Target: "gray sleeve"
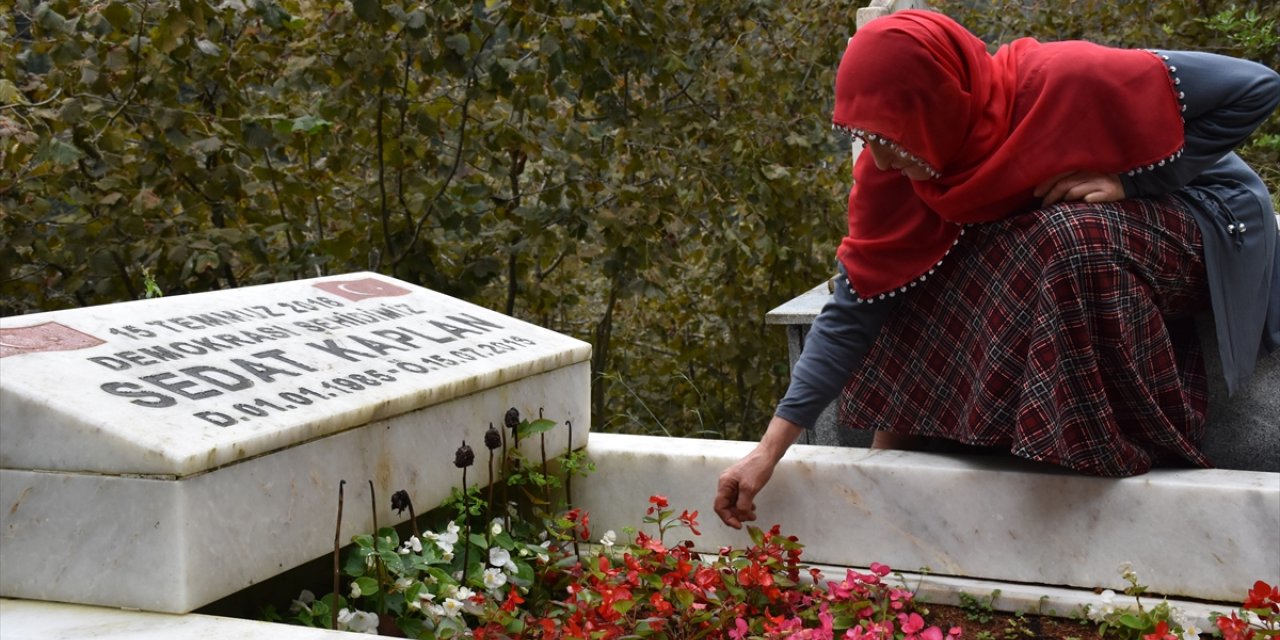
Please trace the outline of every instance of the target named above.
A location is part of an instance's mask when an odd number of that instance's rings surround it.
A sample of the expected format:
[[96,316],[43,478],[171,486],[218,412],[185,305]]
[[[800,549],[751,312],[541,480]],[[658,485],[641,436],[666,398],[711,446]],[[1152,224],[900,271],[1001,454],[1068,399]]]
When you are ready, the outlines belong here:
[[1182,155],[1175,161],[1149,171],[1120,176],[1127,197],[1154,196],[1173,192],[1183,187],[1238,146],[1264,121],[1280,102],[1280,73],[1255,62],[1210,53],[1169,51],[1160,52],[1174,77],[1184,105],[1185,145]]
[[885,320],[901,301],[901,296],[882,301],[860,302],[852,292],[846,275],[842,266],[840,273],[835,280],[835,293],[816,317],[803,343],[803,348],[791,373],[791,381],[787,392],[778,405],[774,414],[807,429],[812,429],[822,411],[841,391],[869,349]]

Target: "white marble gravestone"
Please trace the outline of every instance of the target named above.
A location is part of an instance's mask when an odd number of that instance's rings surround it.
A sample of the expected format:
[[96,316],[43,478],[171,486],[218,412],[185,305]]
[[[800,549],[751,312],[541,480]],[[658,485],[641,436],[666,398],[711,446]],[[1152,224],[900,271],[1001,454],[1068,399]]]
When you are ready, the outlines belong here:
[[[372,528],[369,481],[376,487],[379,525],[405,520],[388,507],[392,492],[407,489],[421,512],[441,502],[462,479],[453,462],[455,449],[465,440],[476,451],[478,464],[468,472],[471,482],[488,482],[483,432],[513,406],[526,415],[573,422],[573,447],[584,446],[589,425],[589,344],[372,272],[0,319],[0,595],[184,613],[332,550],[339,481],[346,480],[342,541]],[[549,456],[569,447],[569,428],[560,427],[546,435]]]

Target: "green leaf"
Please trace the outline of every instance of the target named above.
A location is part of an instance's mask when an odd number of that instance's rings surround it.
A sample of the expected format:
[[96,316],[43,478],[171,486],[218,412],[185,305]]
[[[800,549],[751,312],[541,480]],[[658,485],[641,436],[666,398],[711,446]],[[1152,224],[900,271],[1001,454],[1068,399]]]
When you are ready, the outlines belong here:
[[294,133],[302,133],[308,135],[312,135],[330,130],[333,124],[330,121],[314,116],[309,115],[299,117],[294,119],[291,126],[290,131]]
[[27,102],[23,95],[12,81],[7,79],[0,79],[0,104],[10,105],[13,104],[26,104]]
[[557,423],[551,420],[545,419],[539,419],[532,422],[526,423],[522,423],[519,428],[519,434],[522,439],[549,431],[555,427]]
[[196,41],[196,48],[202,53],[209,56],[217,56],[221,54],[221,48],[215,43],[209,40],[201,38]]
[[415,30],[423,28],[426,23],[426,15],[422,9],[416,9],[407,16],[405,23],[407,28]]
[[83,152],[75,146],[57,138],[49,138],[36,155],[36,161],[43,161],[48,160],[58,165],[66,166],[73,165],[84,156]]
[[384,11],[379,0],[352,0],[353,7],[356,14],[363,21],[376,24],[381,20]]
[[101,12],[107,20],[116,30],[125,31],[132,27],[132,18],[133,14],[127,4],[123,2],[109,2]]
[[260,149],[266,149],[274,143],[274,137],[269,129],[256,122],[249,122],[244,126],[243,133],[245,143],[250,147]]
[[1118,620],[1121,624],[1132,629],[1143,630],[1148,627],[1147,621],[1136,615],[1127,613],[1120,616]]
[[445,39],[445,45],[459,55],[464,57],[470,50],[470,39],[466,33],[459,33],[450,36]]
[[190,27],[190,19],[180,11],[170,11],[153,31],[153,43],[160,52],[168,54],[175,50]]
[[362,576],[354,581],[359,588],[362,597],[366,597],[375,594],[380,590],[377,582],[373,577]]

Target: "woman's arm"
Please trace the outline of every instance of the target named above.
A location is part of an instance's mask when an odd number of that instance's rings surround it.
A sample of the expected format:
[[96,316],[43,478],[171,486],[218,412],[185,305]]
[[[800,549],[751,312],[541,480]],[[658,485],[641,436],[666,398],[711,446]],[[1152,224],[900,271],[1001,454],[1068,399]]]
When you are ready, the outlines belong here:
[[1172,192],[1182,188],[1241,144],[1280,104],[1280,74],[1266,66],[1246,60],[1202,52],[1160,52],[1178,83],[1175,88],[1181,92],[1184,105],[1185,145],[1182,155],[1175,161],[1149,171],[1119,177],[1127,197],[1154,196]]
[[1236,148],[1264,121],[1280,102],[1280,75],[1265,66],[1246,60],[1200,52],[1163,52],[1184,105],[1184,148],[1177,160],[1147,171],[1118,175],[1086,171],[1075,171],[1061,174],[1037,186],[1033,195],[1041,198],[1044,206],[1066,201],[1109,202],[1128,197],[1156,196],[1180,190]]
[[791,384],[759,444],[743,458],[723,471],[718,480],[715,510],[724,523],[735,528],[756,518],[754,498],[770,479],[777,463],[804,431],[813,427],[824,408],[838,395],[869,349],[885,320],[900,302],[901,298],[869,303],[860,302],[849,289],[847,274],[841,266],[833,297],[816,317],[792,372]]
[[860,302],[850,290],[847,276],[841,264],[832,300],[825,305],[812,324],[801,353],[792,369],[790,387],[775,411],[777,416],[808,429],[813,427],[822,411],[838,395],[869,349],[885,320],[901,298],[896,298],[870,303]]

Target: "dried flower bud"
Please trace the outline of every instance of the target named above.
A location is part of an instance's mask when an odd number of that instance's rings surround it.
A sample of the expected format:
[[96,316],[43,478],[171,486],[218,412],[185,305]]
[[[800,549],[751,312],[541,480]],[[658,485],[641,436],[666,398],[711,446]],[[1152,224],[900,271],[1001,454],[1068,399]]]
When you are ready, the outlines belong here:
[[519,426],[520,418],[519,412],[515,407],[511,407],[506,413],[504,417],[504,423],[507,428],[514,431]]
[[474,453],[470,447],[465,442],[456,450],[454,463],[457,468],[465,468],[471,466],[474,462],[475,458]]
[[412,514],[412,505],[409,495],[406,490],[402,490],[396,491],[391,497],[391,508],[397,512],[397,514],[402,514],[405,509],[410,509]]
[[484,435],[484,442],[486,447],[491,451],[500,447],[502,441],[500,432],[491,423]]

